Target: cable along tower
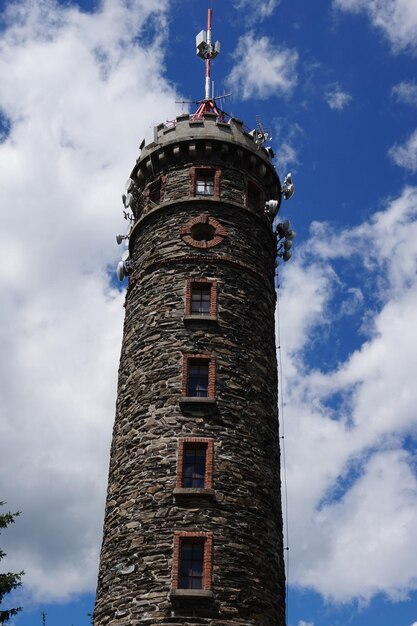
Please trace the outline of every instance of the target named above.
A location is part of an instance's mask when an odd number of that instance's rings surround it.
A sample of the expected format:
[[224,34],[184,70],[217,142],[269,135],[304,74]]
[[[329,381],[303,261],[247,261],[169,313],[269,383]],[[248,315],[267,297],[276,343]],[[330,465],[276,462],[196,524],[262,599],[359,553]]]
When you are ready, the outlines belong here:
[[221,48],[211,42],[212,9],[208,10],[208,28],[197,36],[197,52],[206,62],[205,96],[194,114],[179,115],[173,122],[156,126],[153,143],[143,144],[122,198],[129,231],[116,239],[129,244],[116,271],[121,281],[128,277],[126,307],[101,556],[94,619],[94,626],[170,625],[175,626],[285,626],[285,584],[280,493],[277,373],[274,328],[275,293],[274,278],[277,255],[288,260],[293,233],[286,221],[273,232],[272,224],[282,199],[293,194],[291,175],[281,184],[272,162],[273,149],[264,145],[266,137],[261,125],[249,133],[241,121],[224,113],[210,94],[210,64]]

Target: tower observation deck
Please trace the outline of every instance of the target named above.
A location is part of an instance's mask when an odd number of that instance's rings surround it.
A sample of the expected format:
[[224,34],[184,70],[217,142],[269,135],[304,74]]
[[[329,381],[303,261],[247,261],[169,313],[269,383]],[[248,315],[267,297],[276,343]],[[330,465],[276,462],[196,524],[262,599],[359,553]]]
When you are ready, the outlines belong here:
[[239,119],[224,120],[218,111],[202,110],[199,115],[180,115],[172,124],[156,126],[154,141],[142,148],[129,180],[125,204],[133,217],[129,238],[129,254],[118,276],[128,275],[125,318],[102,547],[94,621],[95,626],[169,625],[174,626],[285,626],[285,583],[280,492],[276,349],[274,332],[276,239],[265,203],[278,209],[283,188],[271,161],[271,151],[261,146],[255,133],[248,133]]

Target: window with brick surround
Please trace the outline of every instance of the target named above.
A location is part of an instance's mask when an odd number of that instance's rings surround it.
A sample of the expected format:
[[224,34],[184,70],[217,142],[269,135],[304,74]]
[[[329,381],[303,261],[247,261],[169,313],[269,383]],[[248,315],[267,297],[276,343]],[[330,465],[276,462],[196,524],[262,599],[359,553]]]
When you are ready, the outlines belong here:
[[205,166],[203,167],[194,167],[191,169],[192,187],[192,195],[218,198],[220,195],[220,184],[221,168]]
[[174,536],[173,575],[172,585],[173,589],[192,590],[211,590],[212,563],[212,546],[213,542],[212,533],[200,532],[183,532],[175,531]]
[[214,398],[215,382],[215,357],[204,354],[196,355],[184,355],[182,390],[182,396],[190,398]]
[[185,315],[186,317],[195,316],[205,316],[214,318],[217,314],[217,281],[205,279],[190,279],[187,281],[186,292],[186,300]]
[[148,197],[150,202],[157,204],[159,204],[159,203],[161,199],[161,179],[159,178],[150,185],[148,193]]
[[212,489],[213,485],[213,454],[214,448],[213,439],[197,437],[187,437],[179,440],[176,487],[182,489]]
[[246,205],[257,212],[263,212],[264,208],[264,195],[260,187],[251,181],[247,179],[246,200]]

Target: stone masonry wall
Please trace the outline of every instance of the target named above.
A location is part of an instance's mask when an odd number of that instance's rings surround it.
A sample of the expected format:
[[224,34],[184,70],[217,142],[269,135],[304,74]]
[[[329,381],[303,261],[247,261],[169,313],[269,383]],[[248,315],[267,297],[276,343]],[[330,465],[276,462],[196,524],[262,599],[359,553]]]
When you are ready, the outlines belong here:
[[[178,188],[187,177],[179,170],[177,187],[175,183],[175,170],[171,170],[171,187],[165,189],[164,201],[173,203],[146,213],[137,223],[131,237],[132,272],[129,281],[112,450],[94,626],[121,626],[169,624],[173,626],[285,626],[285,590],[280,493],[276,360],[274,334],[275,293],[273,288],[274,242],[267,218],[224,201],[241,193],[242,186],[219,199],[178,199]],[[213,543],[211,593],[179,596],[172,593],[174,533],[205,533]],[[213,493],[175,494],[179,439],[186,437],[212,438],[214,442]],[[216,357],[215,402],[185,403],[182,397],[183,358],[185,354],[209,354]],[[204,278],[217,280],[218,298],[217,320],[184,320],[187,279]],[[227,233],[220,244],[208,249],[193,248],[181,238],[181,229],[192,218],[204,214],[218,221]],[[232,186],[236,174],[222,166],[222,185]]]

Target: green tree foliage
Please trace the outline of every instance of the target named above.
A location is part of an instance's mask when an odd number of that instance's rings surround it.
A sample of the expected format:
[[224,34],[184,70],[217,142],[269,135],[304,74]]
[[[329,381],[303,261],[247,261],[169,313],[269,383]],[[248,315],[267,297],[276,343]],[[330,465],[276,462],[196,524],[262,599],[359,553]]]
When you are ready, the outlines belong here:
[[[0,605],[2,604],[4,596],[21,585],[21,578],[24,573],[23,571],[19,573],[13,573],[9,572],[5,573],[0,573]],[[23,607],[14,607],[16,608],[0,609],[0,624],[6,624],[12,616],[16,615]],[[14,523],[16,517],[20,515],[20,512],[12,513],[8,512],[0,515],[0,531],[8,526],[9,524]],[[0,562],[6,555],[6,553],[0,549]],[[0,502],[0,506],[4,505],[4,502]]]

